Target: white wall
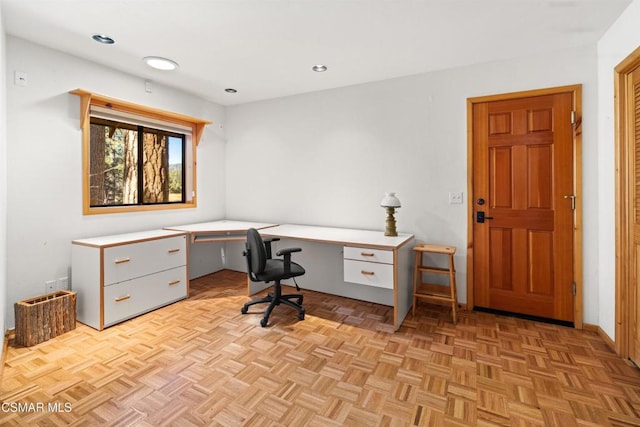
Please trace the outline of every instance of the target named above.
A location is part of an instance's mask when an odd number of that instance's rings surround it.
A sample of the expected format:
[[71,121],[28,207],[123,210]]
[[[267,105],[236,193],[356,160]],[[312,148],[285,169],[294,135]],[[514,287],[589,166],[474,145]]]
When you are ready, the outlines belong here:
[[598,61],[598,152],[598,190],[600,194],[599,213],[600,218],[598,272],[600,309],[599,316],[599,325],[610,337],[615,338],[615,180],[615,158],[614,95],[614,68],[625,58],[640,46],[640,0],[634,0],[599,42],[597,47]]
[[[6,194],[7,170],[6,113],[6,84],[0,84],[0,360],[2,360],[2,355],[4,339],[6,329],[7,311],[6,307],[7,293],[7,236],[7,228],[6,224],[7,212]],[[0,8],[0,64],[6,64],[4,22],[2,15],[2,8]],[[0,82],[5,82],[5,75],[6,71],[4,66],[0,66]]]
[[[419,240],[456,245],[460,301],[466,301],[467,189],[467,121],[466,100],[470,97],[583,83],[584,210],[585,322],[598,324],[597,246],[598,232],[597,205],[598,201],[596,135],[596,50],[593,46],[538,57],[479,65],[231,107],[227,109],[226,135],[227,139],[227,217],[240,219],[378,229],[384,229],[384,210],[378,206],[385,191],[396,191],[403,205],[396,216],[399,231],[414,233]],[[449,191],[465,191],[464,205],[448,204]]]
[[[70,90],[81,88],[112,97],[220,123],[224,121],[224,108],[185,93],[155,84],[152,94],[145,93],[143,80],[94,63],[9,36],[7,40],[7,118],[9,125],[7,139],[8,176],[7,205],[8,272],[7,327],[13,327],[13,305],[16,301],[44,293],[44,281],[70,275],[71,239],[126,232],[223,218],[225,191],[224,141],[221,129],[215,125],[207,126],[197,152],[198,208],[156,212],[82,216],[82,181],[81,134],[79,118],[79,97],[69,94]],[[14,86],[11,78],[15,69],[28,74],[28,87]]]
[[[225,217],[239,219],[384,229],[384,211],[378,206],[384,191],[396,191],[404,206],[397,213],[398,230],[415,233],[418,239],[458,245],[458,283],[465,284],[467,207],[466,192],[466,99],[470,97],[581,83],[583,87],[584,322],[599,325],[612,337],[614,332],[613,155],[613,97],[612,68],[639,44],[640,32],[634,24],[640,16],[636,0],[598,45],[524,59],[485,64],[232,107],[225,109],[184,93],[157,85],[152,95],[144,92],[143,80],[12,37],[6,37],[5,86],[0,91],[0,101],[6,89],[6,106],[0,103],[0,121],[6,113],[8,126],[6,140],[0,131],[0,159],[9,159],[3,189],[4,165],[0,162],[0,200],[6,191],[7,202],[0,205],[0,221],[7,216],[7,228],[0,227],[0,322],[6,319],[5,328],[13,327],[13,302],[44,292],[44,281],[69,275],[70,241],[75,238],[130,231]],[[208,126],[198,150],[199,208],[191,210],[115,215],[83,216],[81,194],[81,137],[79,127],[79,99],[67,92],[78,87],[134,102],[225,123],[227,145],[218,126]],[[28,72],[28,87],[13,86],[13,70]],[[448,205],[448,191],[465,191],[464,205]],[[466,301],[465,288],[461,286],[460,299]]]

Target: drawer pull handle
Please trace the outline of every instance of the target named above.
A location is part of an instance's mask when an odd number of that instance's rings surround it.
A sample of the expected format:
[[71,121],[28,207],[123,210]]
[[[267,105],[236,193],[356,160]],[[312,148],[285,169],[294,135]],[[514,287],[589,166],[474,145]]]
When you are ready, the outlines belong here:
[[115,264],[121,264],[130,262],[131,259],[129,258],[122,258],[124,259],[119,259],[115,260]]
[[375,273],[371,271],[369,271],[361,270],[361,274],[366,275],[374,275]]
[[175,249],[170,249],[169,248],[168,253],[175,253],[180,252],[180,249],[179,248],[173,248]]
[[375,255],[374,253],[362,252],[361,251],[361,256],[369,257],[373,257]]
[[128,294],[127,295],[115,298],[115,301],[118,302],[119,302],[130,299],[132,295]]
[[173,286],[178,284],[181,283],[181,280],[173,280],[168,283],[169,286]]

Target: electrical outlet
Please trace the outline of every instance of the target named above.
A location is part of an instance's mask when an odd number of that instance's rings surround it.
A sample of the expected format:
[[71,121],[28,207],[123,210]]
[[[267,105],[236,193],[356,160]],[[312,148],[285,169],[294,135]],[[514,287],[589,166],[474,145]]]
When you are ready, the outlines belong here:
[[449,192],[449,203],[452,204],[462,204],[463,200],[463,193],[461,192]]
[[62,278],[58,278],[57,285],[57,289],[60,290],[69,290],[69,282],[68,277],[60,277]]
[[45,293],[50,293],[55,292],[56,288],[56,281],[54,280],[50,280],[45,282]]

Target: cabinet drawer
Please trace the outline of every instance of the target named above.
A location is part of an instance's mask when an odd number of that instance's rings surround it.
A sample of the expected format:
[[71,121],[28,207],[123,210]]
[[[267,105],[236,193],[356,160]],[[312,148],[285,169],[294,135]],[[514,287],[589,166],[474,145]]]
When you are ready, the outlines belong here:
[[186,236],[177,236],[176,237],[164,238],[136,243],[110,247],[104,249],[104,285],[107,286],[129,280],[134,278],[177,267],[186,265]]
[[376,262],[389,264],[393,264],[393,251],[386,250],[352,247],[344,246],[344,258],[347,259],[357,260],[371,262]]
[[180,267],[109,286],[104,288],[104,326],[106,327],[156,308],[187,297],[187,287],[186,266]]
[[349,282],[391,289],[393,289],[394,278],[393,273],[393,265],[387,264],[359,261],[347,259],[344,260],[344,281]]

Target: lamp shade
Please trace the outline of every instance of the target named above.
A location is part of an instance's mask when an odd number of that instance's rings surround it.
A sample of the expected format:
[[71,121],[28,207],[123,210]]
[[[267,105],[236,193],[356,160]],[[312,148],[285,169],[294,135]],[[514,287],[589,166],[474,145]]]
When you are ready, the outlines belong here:
[[389,193],[385,193],[385,195],[381,202],[380,206],[383,207],[390,207],[397,208],[401,207],[401,203],[397,197],[395,196],[395,192],[387,192]]

